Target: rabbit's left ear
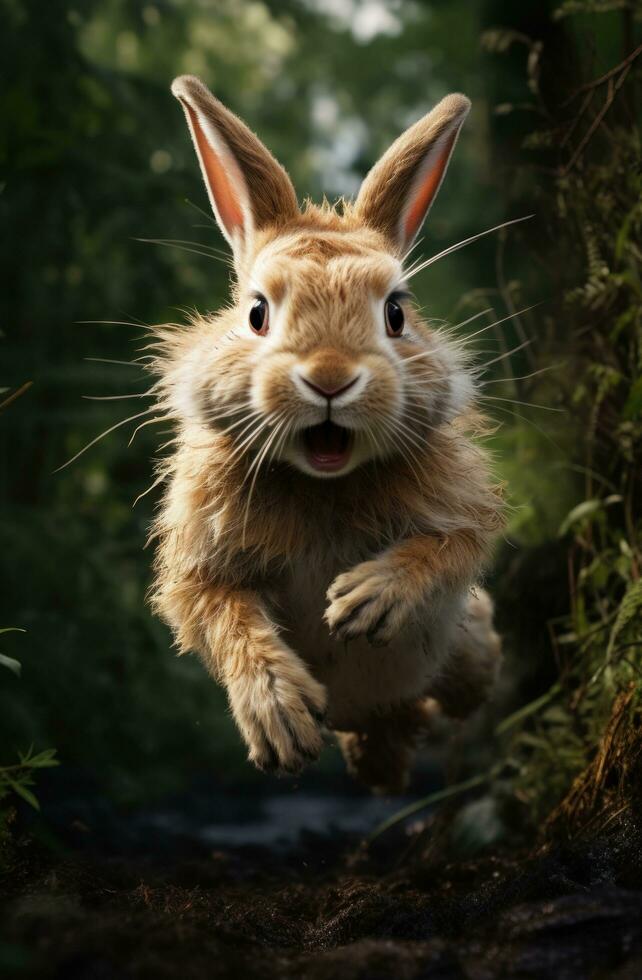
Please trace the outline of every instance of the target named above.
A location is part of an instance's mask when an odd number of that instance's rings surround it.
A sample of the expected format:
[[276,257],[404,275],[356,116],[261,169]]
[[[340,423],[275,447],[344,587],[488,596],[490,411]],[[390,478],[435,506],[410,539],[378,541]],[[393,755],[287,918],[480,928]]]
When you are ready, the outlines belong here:
[[443,99],[436,107],[399,137],[367,175],[358,194],[355,207],[357,215],[366,223],[384,233],[392,242],[400,254],[405,252],[417,235],[441,185],[461,127],[470,108],[470,101],[462,94],[452,94]]
[[254,232],[265,227],[286,223],[299,213],[295,191],[287,173],[253,132],[218,100],[210,92],[200,80],[192,76],[181,76],[172,83],[172,91],[183,106],[213,210],[220,228],[232,246],[236,260],[242,256]]

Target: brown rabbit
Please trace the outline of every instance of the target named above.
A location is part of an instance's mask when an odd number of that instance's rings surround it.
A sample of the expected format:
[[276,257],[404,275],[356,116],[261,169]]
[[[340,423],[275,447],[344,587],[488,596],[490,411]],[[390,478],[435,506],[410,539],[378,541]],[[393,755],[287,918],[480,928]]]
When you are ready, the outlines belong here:
[[185,76],[171,86],[184,109],[216,219],[233,250],[235,275],[230,306],[214,316],[196,317],[188,328],[161,327],[155,364],[161,406],[178,421],[174,451],[162,466],[168,485],[155,527],[158,545],[153,605],[173,629],[180,652],[196,649],[215,678],[225,686],[235,720],[257,767],[293,773],[321,753],[323,725],[336,731],[350,769],[377,790],[402,787],[413,748],[439,702],[447,714],[464,717],[488,695],[500,655],[489,596],[474,586],[501,521],[501,496],[490,479],[486,456],[467,434],[476,423],[473,380],[459,347],[424,324],[413,308],[402,264],[437,192],[470,103],[463,95],[450,95],[398,139],[367,176],[355,202],[299,208],[290,178],[255,135],[195,78]]

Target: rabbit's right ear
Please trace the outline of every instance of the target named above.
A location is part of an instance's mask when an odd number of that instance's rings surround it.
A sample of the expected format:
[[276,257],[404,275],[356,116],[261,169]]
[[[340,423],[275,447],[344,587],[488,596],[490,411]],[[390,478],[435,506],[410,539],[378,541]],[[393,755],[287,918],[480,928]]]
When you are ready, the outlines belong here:
[[205,85],[193,76],[181,76],[173,81],[172,92],[183,106],[213,210],[221,230],[231,245],[237,259],[242,255],[256,230],[286,222],[299,213],[295,191],[288,175],[254,133],[209,92]]

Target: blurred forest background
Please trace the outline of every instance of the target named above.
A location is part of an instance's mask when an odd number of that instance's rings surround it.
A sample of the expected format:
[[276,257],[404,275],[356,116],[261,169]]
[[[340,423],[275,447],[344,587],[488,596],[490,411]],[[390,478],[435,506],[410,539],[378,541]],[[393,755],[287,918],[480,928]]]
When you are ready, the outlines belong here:
[[[415,282],[418,301],[430,316],[455,324],[484,309],[490,311],[468,329],[510,317],[474,343],[485,372],[484,407],[499,426],[491,441],[513,510],[492,578],[507,649],[502,694],[485,720],[484,750],[468,746],[455,778],[482,772],[495,806],[527,834],[547,819],[583,820],[587,786],[599,785],[607,812],[629,805],[640,770],[640,433],[642,428],[639,77],[640,9],[626,0],[408,0],[78,0],[1,0],[1,209],[3,226],[0,346],[2,494],[0,626],[23,631],[2,634],[0,674],[0,791],[29,797],[30,765],[8,771],[32,745],[38,770],[52,760],[36,753],[55,748],[61,767],[37,774],[35,790],[43,803],[89,795],[132,807],[179,793],[205,776],[223,792],[274,792],[276,783],[251,771],[223,698],[194,657],[176,658],[166,629],[151,616],[145,602],[152,554],[143,548],[158,489],[134,502],[150,485],[161,436],[146,427],[129,443],[136,421],[116,429],[65,469],[55,471],[96,436],[142,409],[141,401],[86,399],[144,392],[147,382],[136,359],[148,323],[181,319],[189,309],[213,310],[227,297],[229,268],[207,251],[224,244],[213,224],[182,114],[168,90],[174,75],[193,72],[252,126],[290,172],[300,196],[353,194],[367,169],[395,137],[449,91],[465,91],[474,104],[444,186],[426,225],[421,249],[428,255],[501,222],[534,213],[534,219],[481,240],[428,268]],[[344,779],[336,751],[327,749],[316,776],[332,786]],[[427,789],[420,775],[412,793]]]

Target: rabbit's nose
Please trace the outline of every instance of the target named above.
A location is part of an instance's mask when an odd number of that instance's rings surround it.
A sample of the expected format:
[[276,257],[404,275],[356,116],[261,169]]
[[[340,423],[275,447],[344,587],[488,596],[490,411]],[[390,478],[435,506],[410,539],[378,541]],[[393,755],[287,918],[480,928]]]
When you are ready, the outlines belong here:
[[360,375],[356,374],[353,378],[339,387],[331,386],[326,383],[314,382],[303,374],[300,374],[301,380],[311,389],[318,394],[325,398],[331,399],[345,393],[356,384],[359,379]]

